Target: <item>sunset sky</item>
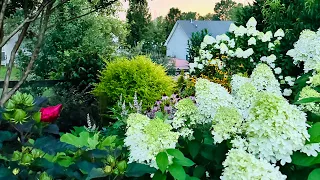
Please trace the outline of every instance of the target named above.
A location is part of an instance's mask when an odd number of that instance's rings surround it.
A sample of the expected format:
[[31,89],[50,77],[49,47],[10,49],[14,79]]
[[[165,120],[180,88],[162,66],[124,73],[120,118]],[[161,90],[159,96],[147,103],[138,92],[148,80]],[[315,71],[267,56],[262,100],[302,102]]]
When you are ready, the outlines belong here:
[[[221,0],[148,0],[150,12],[152,14],[152,18],[155,18],[159,16],[165,16],[168,12],[171,7],[175,7],[179,8],[182,12],[186,12],[190,11],[197,12],[201,15],[204,15],[208,13],[213,13],[213,11],[215,3],[219,2]],[[245,4],[251,3],[254,0],[234,0],[234,1]],[[119,14],[120,19],[125,19],[125,12],[123,12]],[[126,9],[128,8],[128,2],[123,2],[123,8]]]

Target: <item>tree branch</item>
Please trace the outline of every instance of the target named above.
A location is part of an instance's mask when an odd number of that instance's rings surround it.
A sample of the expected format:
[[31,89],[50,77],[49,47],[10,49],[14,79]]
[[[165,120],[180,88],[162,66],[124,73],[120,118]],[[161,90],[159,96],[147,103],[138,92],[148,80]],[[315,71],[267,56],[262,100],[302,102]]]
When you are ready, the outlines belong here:
[[3,24],[5,13],[6,8],[9,0],[4,0],[2,4],[2,6],[0,14],[0,24]]
[[[105,6],[101,6],[97,8],[95,8],[95,9],[81,15],[73,17],[64,21],[64,23],[68,22],[81,18],[90,14],[96,12],[101,9],[105,8]],[[113,4],[119,0],[113,0],[109,2],[105,5],[108,6],[109,6]],[[48,30],[49,29],[56,26],[56,24],[55,24],[48,26]]]
[[20,31],[23,26],[27,23],[30,23],[37,19],[37,18],[40,14],[46,7],[48,4],[53,3],[54,0],[51,0],[47,1],[43,2],[43,3],[39,8],[35,14],[31,15],[25,19],[22,23],[11,32],[8,36],[4,37],[0,44],[0,47],[3,47],[16,33]]
[[11,52],[9,63],[6,73],[4,81],[3,89],[2,94],[2,98],[8,91],[9,83],[12,70],[14,63],[14,59],[15,61],[16,54],[19,48],[20,47],[23,40],[24,39],[30,24],[31,23],[26,23],[23,28],[20,34],[19,35],[18,39],[13,48]]
[[52,7],[53,3],[51,0],[52,3],[48,4],[47,8],[46,9],[46,13],[42,14],[44,15],[43,24],[41,27],[37,42],[33,52],[26,70],[23,75],[19,81],[11,90],[6,93],[3,93],[0,102],[0,106],[2,106],[3,108],[4,105],[10,98],[20,87],[25,81],[27,77],[30,73],[32,69],[33,65],[39,54],[41,46],[43,42],[49,19],[50,15],[50,8]]

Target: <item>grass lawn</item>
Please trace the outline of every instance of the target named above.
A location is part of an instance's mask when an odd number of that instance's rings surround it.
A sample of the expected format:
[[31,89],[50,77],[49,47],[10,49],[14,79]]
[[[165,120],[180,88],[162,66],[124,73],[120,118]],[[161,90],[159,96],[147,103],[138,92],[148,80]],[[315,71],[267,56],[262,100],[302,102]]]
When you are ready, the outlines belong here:
[[[14,67],[12,71],[11,77],[10,80],[19,80],[20,76],[20,71],[18,69]],[[7,68],[5,66],[1,66],[0,69],[0,81],[3,81],[4,80]]]

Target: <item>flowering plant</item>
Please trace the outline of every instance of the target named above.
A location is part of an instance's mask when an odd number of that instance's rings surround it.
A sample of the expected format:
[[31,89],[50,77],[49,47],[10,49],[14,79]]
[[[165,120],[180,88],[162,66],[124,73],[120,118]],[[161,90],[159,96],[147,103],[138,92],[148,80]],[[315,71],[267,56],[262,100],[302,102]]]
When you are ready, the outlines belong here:
[[279,29],[274,33],[270,31],[266,32],[261,32],[256,29],[257,21],[252,16],[245,26],[238,26],[231,24],[228,33],[214,37],[207,35],[202,42],[200,50],[200,56],[194,58],[194,63],[190,63],[190,72],[199,77],[203,74],[210,74],[212,71],[207,72],[209,66],[215,65],[221,70],[231,74],[246,73],[250,74],[254,68],[258,63],[264,63],[271,67],[277,78],[281,82],[283,90],[282,93],[286,96],[290,96],[291,92],[287,87],[292,87],[295,79],[289,76],[290,73],[283,69],[281,60],[283,56],[279,50],[282,38],[285,36],[285,32],[281,29]]

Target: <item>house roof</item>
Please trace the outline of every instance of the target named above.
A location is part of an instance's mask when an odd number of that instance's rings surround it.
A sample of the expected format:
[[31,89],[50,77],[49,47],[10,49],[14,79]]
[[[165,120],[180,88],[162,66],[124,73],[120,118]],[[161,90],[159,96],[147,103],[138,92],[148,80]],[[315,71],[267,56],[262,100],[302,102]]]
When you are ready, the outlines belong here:
[[175,68],[178,69],[183,70],[181,69],[185,70],[188,70],[189,68],[189,62],[186,60],[179,59],[175,58],[173,58],[173,60],[175,64]]
[[188,37],[191,38],[193,32],[197,32],[203,30],[203,29],[207,29],[210,35],[214,37],[226,33],[229,29],[229,27],[232,22],[233,21],[202,21],[194,20],[196,21],[184,20],[178,20],[172,30],[166,41],[165,45],[167,45],[176,29],[178,26],[179,24],[180,26]]

